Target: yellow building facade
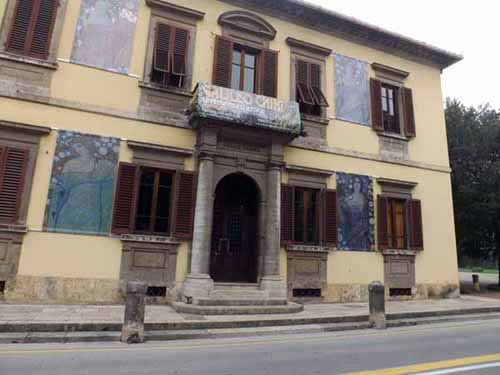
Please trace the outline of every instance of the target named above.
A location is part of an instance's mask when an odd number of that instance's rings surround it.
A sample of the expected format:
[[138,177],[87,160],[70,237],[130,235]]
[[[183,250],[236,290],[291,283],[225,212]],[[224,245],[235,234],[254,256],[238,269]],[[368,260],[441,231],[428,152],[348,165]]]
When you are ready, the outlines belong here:
[[388,298],[425,298],[458,296],[458,276],[449,162],[441,86],[441,71],[461,57],[299,1],[138,0],[114,1],[62,0],[32,9],[23,0],[10,0],[0,3],[0,135],[2,186],[0,193],[0,280],[5,301],[71,303],[117,303],[123,301],[126,281],[146,281],[150,296],[165,302],[195,303],[220,300],[231,285],[236,293],[273,301],[294,299],[331,302],[366,301],[370,281],[384,281]]

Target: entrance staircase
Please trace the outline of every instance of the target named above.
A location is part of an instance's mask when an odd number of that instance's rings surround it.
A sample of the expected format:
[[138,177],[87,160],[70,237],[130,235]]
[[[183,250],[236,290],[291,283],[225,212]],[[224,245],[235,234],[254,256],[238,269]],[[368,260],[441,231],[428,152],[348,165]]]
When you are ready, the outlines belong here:
[[246,315],[269,314],[288,314],[301,312],[303,308],[302,304],[290,303],[285,299],[272,299],[268,297],[267,291],[260,289],[259,284],[221,283],[215,283],[214,288],[210,293],[208,298],[198,299],[195,304],[190,304],[178,302],[174,303],[173,307],[177,312],[189,314],[204,315]]

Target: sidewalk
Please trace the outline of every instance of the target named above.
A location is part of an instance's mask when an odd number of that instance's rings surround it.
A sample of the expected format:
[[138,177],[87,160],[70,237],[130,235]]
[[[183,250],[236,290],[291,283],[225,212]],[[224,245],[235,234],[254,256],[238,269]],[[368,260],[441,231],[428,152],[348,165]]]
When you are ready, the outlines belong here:
[[[200,316],[176,313],[170,306],[151,305],[146,307],[146,329],[148,338],[160,340],[208,337],[274,334],[306,332],[320,332],[340,330],[369,328],[367,303],[347,303],[345,304],[318,304],[306,305],[304,311],[296,314]],[[124,312],[124,306],[98,306],[24,305],[0,304],[0,342],[57,342],[84,341],[118,341]],[[487,319],[500,318],[500,300],[474,296],[464,296],[456,299],[395,302],[388,302],[386,307],[389,326],[415,325],[446,321],[472,319]]]

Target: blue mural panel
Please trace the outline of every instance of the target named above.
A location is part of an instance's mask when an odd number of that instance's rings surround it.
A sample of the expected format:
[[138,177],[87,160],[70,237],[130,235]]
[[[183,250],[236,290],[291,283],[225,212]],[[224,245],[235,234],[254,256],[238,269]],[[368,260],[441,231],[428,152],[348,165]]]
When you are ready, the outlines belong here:
[[83,134],[67,131],[59,131],[53,165],[49,194],[46,211],[45,226],[48,231],[90,234],[106,234],[110,231],[115,172],[118,161],[120,139]]
[[367,176],[356,175],[341,173],[336,173],[337,184],[338,206],[338,250],[361,251],[370,251],[374,250],[375,236],[375,228],[373,190],[373,180]]
[[342,120],[369,126],[370,124],[370,108],[369,103],[370,97],[368,71],[368,63],[338,54],[335,54],[335,81],[336,103],[336,118]]
[[82,0],[71,58],[72,62],[83,64],[121,73],[128,73],[132,54],[133,42],[138,12],[138,0]]

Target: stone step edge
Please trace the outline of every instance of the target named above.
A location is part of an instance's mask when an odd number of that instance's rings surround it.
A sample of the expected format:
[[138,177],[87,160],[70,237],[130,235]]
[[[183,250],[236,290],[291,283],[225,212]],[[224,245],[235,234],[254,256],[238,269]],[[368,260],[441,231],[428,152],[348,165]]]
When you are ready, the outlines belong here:
[[[317,324],[351,323],[368,321],[368,314],[361,315],[339,316],[305,317],[278,317],[270,319],[256,319],[216,321],[197,320],[187,321],[174,321],[158,323],[145,323],[146,331],[178,330],[195,329],[214,329],[241,328]],[[68,332],[117,332],[121,331],[122,323],[84,323],[68,322],[66,323],[0,323],[0,333],[19,333]],[[472,315],[500,313],[500,306],[496,307],[488,307],[476,308],[418,312],[394,313],[387,314],[388,321],[396,320],[426,318],[449,316]]]
[[181,313],[201,315],[263,315],[286,314],[292,314],[302,312],[304,308],[303,305],[293,303],[289,303],[285,305],[281,305],[235,306],[207,306],[187,304],[178,302],[172,304],[172,306],[177,312]]
[[288,301],[285,299],[256,299],[250,298],[246,299],[230,298],[209,298],[205,299],[197,299],[197,306],[282,306],[287,305]]
[[[353,322],[349,323],[315,324],[296,326],[261,327],[230,329],[205,329],[185,330],[145,331],[145,341],[172,341],[204,339],[270,336],[279,335],[309,334],[360,330],[372,328],[370,322]],[[120,332],[31,332],[29,333],[0,333],[0,344],[29,343],[78,343],[101,342],[120,342]],[[446,316],[431,318],[405,319],[388,321],[387,328],[393,328],[444,323],[500,319],[500,314],[482,314]]]

